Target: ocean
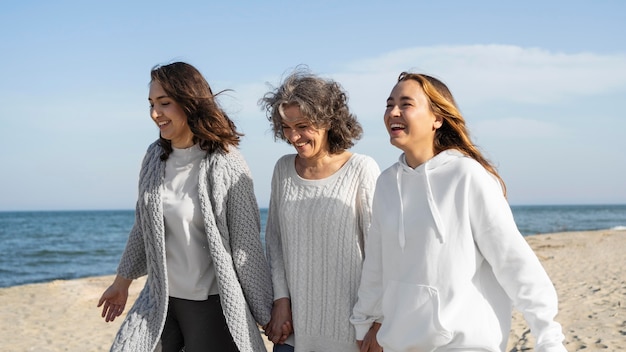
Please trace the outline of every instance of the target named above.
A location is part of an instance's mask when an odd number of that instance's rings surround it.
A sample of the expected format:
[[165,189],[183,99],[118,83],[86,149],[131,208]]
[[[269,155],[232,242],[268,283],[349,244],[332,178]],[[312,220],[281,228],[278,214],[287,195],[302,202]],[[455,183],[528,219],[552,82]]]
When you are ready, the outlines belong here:
[[[125,245],[128,233],[134,223],[134,210],[117,210],[115,211],[34,211],[0,212],[0,287],[4,287],[62,279],[67,279],[114,274],[119,259]],[[542,205],[538,206],[512,206],[513,213],[521,233],[527,235],[572,231],[579,231],[609,229],[626,229],[626,205],[561,205],[555,206]],[[261,209],[262,230],[264,229],[268,209]]]

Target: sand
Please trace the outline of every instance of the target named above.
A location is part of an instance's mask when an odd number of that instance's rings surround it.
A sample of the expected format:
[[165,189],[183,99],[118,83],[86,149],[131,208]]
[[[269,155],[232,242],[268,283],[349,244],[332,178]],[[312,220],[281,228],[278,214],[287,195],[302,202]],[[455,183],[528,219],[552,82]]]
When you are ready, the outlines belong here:
[[[557,319],[563,326],[567,351],[617,351],[626,350],[626,259],[623,254],[626,249],[626,231],[607,231],[573,232],[526,237],[544,265],[559,294],[560,310]],[[111,323],[104,322],[96,305],[101,293],[113,281],[113,276],[104,276],[65,281],[55,281],[47,283],[18,286],[0,289],[0,351],[18,352],[23,351],[51,352],[62,351],[107,351],[121,322],[119,318]],[[514,311],[508,351],[533,351],[534,340],[520,314]],[[131,301],[135,298],[143,285],[144,280],[137,280],[131,287]],[[269,352],[272,344],[267,342]]]

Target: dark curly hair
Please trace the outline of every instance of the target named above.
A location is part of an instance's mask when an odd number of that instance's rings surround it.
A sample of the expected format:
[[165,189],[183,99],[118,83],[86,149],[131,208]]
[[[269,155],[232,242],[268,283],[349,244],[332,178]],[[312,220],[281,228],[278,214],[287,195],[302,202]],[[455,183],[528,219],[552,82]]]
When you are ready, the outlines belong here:
[[[238,146],[243,134],[238,132],[234,123],[221,108],[214,98],[225,91],[218,93],[214,95],[207,81],[197,69],[191,65],[183,62],[176,62],[166,65],[157,65],[151,69],[151,82],[157,82],[161,85],[168,96],[178,103],[187,116],[187,122],[193,134],[193,142],[199,144],[200,148],[210,153],[219,150],[227,152],[230,146]],[[167,160],[172,150],[171,141],[160,137],[159,142],[163,149],[162,160]]]
[[298,66],[290,75],[285,78],[281,86],[265,94],[259,103],[265,111],[274,133],[275,140],[280,139],[290,143],[284,135],[282,127],[282,111],[284,107],[293,106],[298,106],[303,116],[307,118],[314,126],[326,128],[328,132],[329,153],[334,154],[339,153],[352,147],[358,139],[362,137],[363,130],[355,115],[350,113],[347,103],[348,99],[347,95],[339,84],[333,80],[321,78],[311,73],[306,66]]

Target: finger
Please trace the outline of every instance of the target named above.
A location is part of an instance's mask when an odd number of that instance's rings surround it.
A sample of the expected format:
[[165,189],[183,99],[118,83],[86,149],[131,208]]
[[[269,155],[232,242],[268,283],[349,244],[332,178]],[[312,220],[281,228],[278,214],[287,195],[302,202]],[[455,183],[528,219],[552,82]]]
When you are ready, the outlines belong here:
[[102,312],[102,317],[104,318],[105,316],[108,312],[110,304],[108,301],[106,301],[103,307]]

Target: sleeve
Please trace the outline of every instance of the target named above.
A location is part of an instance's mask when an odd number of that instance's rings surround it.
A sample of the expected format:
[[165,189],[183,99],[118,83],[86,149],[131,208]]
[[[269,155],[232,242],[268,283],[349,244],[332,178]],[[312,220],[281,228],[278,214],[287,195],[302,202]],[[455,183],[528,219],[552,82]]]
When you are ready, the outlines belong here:
[[357,298],[350,321],[355,328],[357,340],[362,340],[374,322],[382,322],[383,318],[382,311],[382,295],[383,291],[382,274],[382,246],[380,224],[377,217],[382,216],[384,204],[380,204],[380,198],[378,195],[380,187],[377,186],[373,196],[372,207],[372,220],[366,235],[365,248],[365,256]]
[[272,178],[271,186],[270,205],[268,211],[268,215],[265,234],[266,250],[271,269],[274,294],[274,300],[286,297],[290,297],[287,281],[281,239],[279,213],[280,182],[279,161],[275,166]]
[[[377,179],[380,174],[380,170],[378,165],[371,157],[365,157],[361,173],[361,177],[357,203],[357,212],[360,227],[363,238],[360,238],[361,243],[365,243],[371,222],[372,206],[373,198]],[[363,247],[362,250],[364,252]]]
[[135,212],[135,222],[129,234],[125,248],[117,268],[117,274],[127,279],[133,280],[145,275],[147,275],[147,262],[143,236],[140,225],[139,207],[137,204]]
[[138,197],[135,208],[135,220],[128,237],[126,245],[117,268],[117,274],[128,279],[136,279],[147,274],[147,260],[143,235],[141,225],[142,213],[142,209],[140,205],[140,201],[143,191],[142,185],[150,174],[150,170],[152,162],[156,154],[159,150],[157,143],[153,143],[148,149],[143,159],[140,171],[138,185]]
[[558,300],[555,288],[537,257],[517,228],[509,205],[498,182],[484,169],[473,173],[470,189],[470,220],[474,239],[480,251],[492,268],[496,279],[510,298],[516,308],[522,312],[536,339],[536,352],[561,352],[566,350],[562,342],[564,338],[560,324],[554,320],[558,310]]
[[227,193],[227,215],[233,262],[245,297],[255,319],[261,326],[269,322],[273,300],[270,274],[268,262],[264,254],[260,238],[260,217],[258,205],[254,192],[253,183],[248,167],[242,156],[229,160],[231,186]]

